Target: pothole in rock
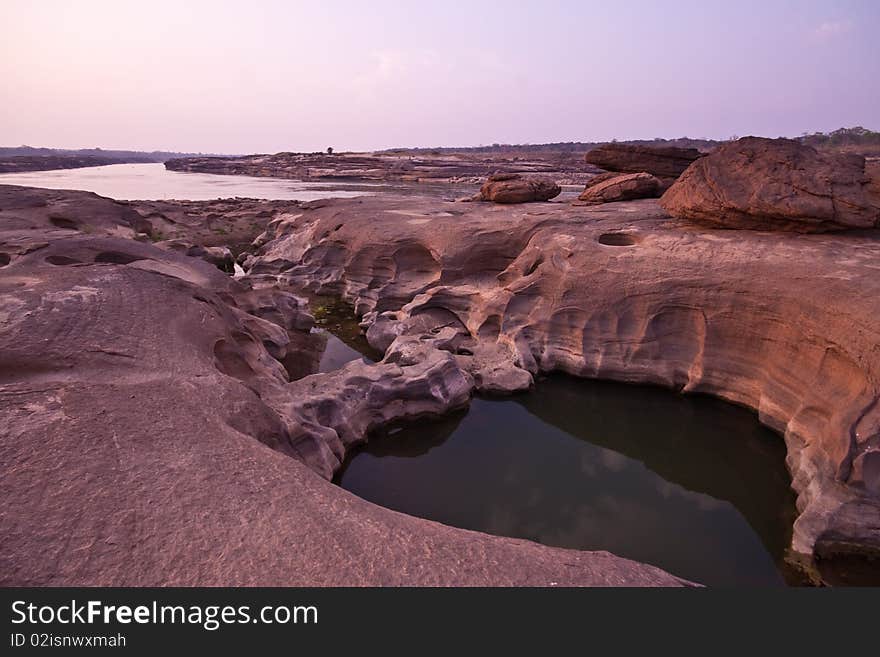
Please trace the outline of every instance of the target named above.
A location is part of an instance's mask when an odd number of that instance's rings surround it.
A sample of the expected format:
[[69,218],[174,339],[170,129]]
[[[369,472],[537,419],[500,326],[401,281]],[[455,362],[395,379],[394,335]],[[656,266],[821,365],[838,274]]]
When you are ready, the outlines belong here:
[[79,224],[75,221],[66,217],[58,215],[50,215],[49,218],[50,223],[56,227],[67,230],[78,230]]
[[614,246],[618,247],[633,246],[637,244],[639,240],[637,237],[629,233],[615,232],[617,233],[604,233],[599,236],[597,240],[600,244],[608,246]]
[[108,251],[97,254],[94,259],[95,263],[126,265],[139,260],[143,260],[143,257],[120,252]]
[[0,252],[0,267],[4,267],[10,263],[11,261],[11,257],[8,253],[2,252]]
[[308,295],[310,311],[315,318],[315,326],[310,333],[291,332],[290,336],[293,344],[290,357],[282,361],[291,381],[299,379],[310,374],[335,371],[354,360],[364,360],[368,362],[375,362],[382,359],[383,355],[371,347],[362,332],[353,309],[350,305],[336,297],[317,295]]
[[52,255],[45,258],[45,262],[52,265],[57,266],[67,266],[71,265],[82,264],[81,261],[67,256],[59,255]]
[[547,545],[586,550],[607,550],[707,585],[774,586],[800,582],[783,560],[796,513],[782,438],[760,424],[752,412],[709,397],[684,396],[659,388],[575,379],[559,375],[540,381],[533,392],[506,399],[474,399],[470,410],[436,421],[422,421],[389,429],[372,436],[366,445],[350,454],[336,478],[338,484],[361,497],[388,508],[462,528],[537,541]]

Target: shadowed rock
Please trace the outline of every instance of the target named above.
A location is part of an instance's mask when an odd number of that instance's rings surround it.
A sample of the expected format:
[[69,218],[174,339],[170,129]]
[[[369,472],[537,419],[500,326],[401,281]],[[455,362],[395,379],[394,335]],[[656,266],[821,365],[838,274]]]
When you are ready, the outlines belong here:
[[587,162],[608,171],[627,173],[646,172],[659,178],[674,179],[681,175],[690,164],[703,155],[697,149],[672,147],[653,147],[610,143],[590,150],[585,157]]
[[673,216],[709,225],[727,228],[816,232],[873,227],[880,222],[880,205],[872,195],[863,156],[821,152],[792,140],[748,137],[724,145],[694,163],[663,196],[660,203]]

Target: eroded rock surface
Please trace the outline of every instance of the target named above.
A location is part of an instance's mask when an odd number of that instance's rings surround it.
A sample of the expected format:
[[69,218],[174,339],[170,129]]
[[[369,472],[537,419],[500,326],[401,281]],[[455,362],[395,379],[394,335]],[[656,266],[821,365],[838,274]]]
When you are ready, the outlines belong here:
[[871,179],[865,170],[865,159],[859,155],[821,152],[792,140],[748,137],[724,145],[694,163],[664,195],[660,204],[673,216],[719,227],[766,230],[786,230],[800,232],[820,232],[874,227],[880,223],[880,204],[872,191]]
[[[291,381],[281,361],[299,355],[293,336],[306,334],[312,322],[301,299],[265,277],[235,280],[204,260],[129,238],[144,232],[144,217],[130,207],[88,193],[0,187],[0,452],[2,511],[0,515],[0,584],[18,585],[680,585],[683,581],[658,569],[599,552],[578,552],[456,529],[379,508],[348,493],[326,480],[345,450],[382,422],[440,412],[467,403],[473,382],[450,353],[411,336],[395,338],[381,364],[352,363],[337,372]],[[276,218],[277,229],[301,218],[289,213]]]
[[304,204],[302,216],[274,223],[260,241],[265,244],[250,264],[251,278],[281,279],[311,291],[342,295],[362,314],[369,341],[380,350],[409,335],[449,351],[481,390],[521,389],[536,372],[562,371],[579,376],[664,385],[687,392],[712,394],[757,410],[761,421],[784,434],[800,514],[794,526],[793,554],[809,557],[820,540],[826,555],[856,547],[869,553],[880,550],[878,478],[875,460],[880,451],[880,405],[878,399],[880,324],[880,234],[875,231],[858,235],[809,236],[701,229],[689,222],[670,219],[653,199],[582,208],[559,204],[507,206],[364,198]]

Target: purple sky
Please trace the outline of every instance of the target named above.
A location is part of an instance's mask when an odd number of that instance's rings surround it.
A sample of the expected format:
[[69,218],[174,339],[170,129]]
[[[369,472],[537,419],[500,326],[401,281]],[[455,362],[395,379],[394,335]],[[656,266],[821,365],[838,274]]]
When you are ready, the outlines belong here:
[[860,124],[880,131],[880,1],[728,0],[481,2],[362,1],[356,2],[183,1],[0,0],[0,145],[125,148],[238,153],[325,149],[350,150],[405,146],[466,145],[688,136],[722,138],[736,134],[791,135]]

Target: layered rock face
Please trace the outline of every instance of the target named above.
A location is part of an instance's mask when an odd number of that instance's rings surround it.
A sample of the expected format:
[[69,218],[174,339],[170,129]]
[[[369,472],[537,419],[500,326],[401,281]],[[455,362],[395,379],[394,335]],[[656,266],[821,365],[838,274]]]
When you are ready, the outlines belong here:
[[664,147],[652,147],[612,143],[590,150],[585,157],[587,162],[608,171],[627,173],[636,173],[645,172],[662,179],[675,179],[685,171],[690,164],[702,156],[699,150],[690,148]]
[[794,239],[784,234],[696,229],[690,222],[671,220],[653,199],[582,208],[558,204],[506,206],[363,198],[304,204],[302,215],[274,223],[260,241],[265,245],[247,264],[253,278],[281,279],[311,291],[343,295],[362,316],[370,343],[382,350],[409,336],[449,352],[481,391],[522,390],[537,372],[564,371],[575,375],[663,385],[687,392],[711,394],[756,409],[761,420],[784,435],[799,511],[792,542],[793,555],[834,557],[851,550],[880,551],[880,479],[875,461],[880,457],[880,362],[875,345],[880,344],[880,291],[875,269],[880,257],[880,239],[876,232],[859,236],[804,236]]
[[579,201],[591,204],[597,204],[647,198],[658,196],[662,186],[661,180],[647,173],[634,173],[629,174],[601,176],[601,180],[587,185],[586,189],[578,197]]
[[279,153],[270,155],[251,155],[240,157],[212,157],[171,159],[164,164],[169,170],[220,174],[276,177],[300,180],[349,180],[433,183],[481,183],[494,172],[547,176],[559,181],[581,184],[597,172],[594,166],[580,160],[543,159],[539,157],[505,157],[486,154],[398,155],[387,153],[344,153],[329,155],[321,153]]
[[748,137],[724,145],[694,163],[664,195],[660,203],[672,216],[719,227],[806,232],[816,232],[873,227],[880,224],[880,202],[871,190],[871,180],[865,169],[865,159],[858,155],[821,152],[792,140]]
[[503,173],[490,175],[480,190],[481,200],[504,204],[547,201],[561,194],[561,188],[554,180],[546,178],[524,177],[518,174]]
[[[658,569],[600,553],[570,551],[456,529],[395,513],[357,498],[326,480],[349,446],[363,440],[369,428],[398,419],[440,413],[467,403],[474,380],[457,365],[457,356],[405,334],[391,342],[383,362],[373,365],[356,362],[330,374],[315,374],[290,382],[282,360],[310,357],[299,351],[297,336],[306,335],[313,320],[300,299],[261,276],[236,280],[199,258],[131,238],[149,236],[150,222],[133,206],[88,194],[0,186],[0,457],[2,461],[0,583],[7,585],[499,585],[680,585],[682,581]],[[306,210],[292,215],[285,204],[265,220],[279,227],[296,224]],[[207,217],[196,205],[184,204],[193,220]]]

